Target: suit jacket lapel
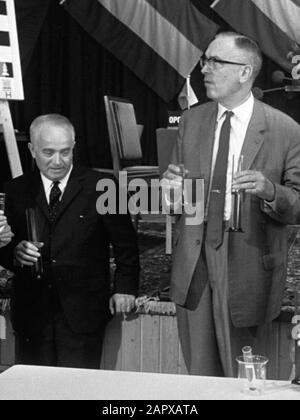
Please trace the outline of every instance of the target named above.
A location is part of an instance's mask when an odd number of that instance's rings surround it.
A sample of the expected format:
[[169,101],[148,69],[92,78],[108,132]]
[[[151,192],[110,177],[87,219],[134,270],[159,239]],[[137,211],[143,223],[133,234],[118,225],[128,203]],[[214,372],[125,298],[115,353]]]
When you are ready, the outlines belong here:
[[[208,192],[211,174],[211,168],[212,154],[213,150],[217,115],[217,104],[213,102],[210,110],[204,121],[200,118],[201,125],[199,134],[194,147],[194,155],[193,164],[195,167],[195,173],[196,171],[196,167],[199,174],[199,165],[200,167],[200,178],[203,178],[205,181],[204,190],[205,188],[205,197],[208,197]],[[199,138],[201,138],[201,142],[199,145]]]
[[206,119],[203,126],[202,130],[203,130],[201,138],[201,144],[199,150],[200,148],[200,167],[201,173],[206,179],[210,179],[211,165],[212,153],[213,149],[216,125],[217,111],[217,104],[214,103],[210,113]]
[[253,114],[249,124],[248,130],[247,130],[241,154],[244,156],[243,170],[247,170],[251,168],[254,160],[262,145],[264,140],[263,133],[266,128],[266,121],[263,106],[259,101],[255,100]]

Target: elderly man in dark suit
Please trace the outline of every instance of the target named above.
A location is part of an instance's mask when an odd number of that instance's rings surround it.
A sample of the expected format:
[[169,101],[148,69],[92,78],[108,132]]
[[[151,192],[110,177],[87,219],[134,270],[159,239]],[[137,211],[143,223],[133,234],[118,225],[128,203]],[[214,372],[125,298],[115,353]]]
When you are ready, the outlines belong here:
[[[38,168],[35,172],[20,177],[10,182],[7,187],[7,215],[15,234],[13,243],[15,276],[12,300],[12,315],[13,325],[17,335],[17,363],[84,368],[99,368],[104,331],[111,314],[130,311],[134,307],[139,275],[139,259],[136,233],[132,225],[130,215],[107,214],[101,215],[97,213],[96,204],[98,196],[95,188],[100,177],[99,173],[73,164],[73,151],[75,144],[75,131],[69,120],[61,115],[52,114],[39,117],[31,124],[29,148]],[[28,241],[25,212],[30,208],[34,209],[39,238],[37,243]],[[113,294],[110,289],[110,243],[113,247],[116,265]],[[38,277],[35,267],[41,257],[43,266],[43,275]]]
[[[182,181],[180,163],[188,171],[205,182],[205,212],[204,223],[192,227],[186,221],[187,215],[183,214],[180,219],[175,241],[171,294],[177,305],[179,332],[185,358],[189,371],[193,374],[234,376],[236,366],[235,357],[239,355],[244,345],[254,346],[254,351],[264,351],[259,346],[262,329],[279,315],[285,283],[287,263],[287,224],[298,224],[300,219],[300,126],[285,114],[254,99],[251,90],[262,64],[261,52],[255,42],[243,35],[232,33],[219,33],[209,46],[200,62],[208,97],[214,101],[193,108],[183,114],[179,131],[178,150],[164,177],[170,186],[179,186]],[[243,233],[228,232],[228,223],[232,214],[231,190],[245,191],[243,202]],[[237,163],[243,155],[243,164],[241,170],[237,171]],[[175,156],[181,156],[181,162]],[[233,156],[235,164],[233,171]]]

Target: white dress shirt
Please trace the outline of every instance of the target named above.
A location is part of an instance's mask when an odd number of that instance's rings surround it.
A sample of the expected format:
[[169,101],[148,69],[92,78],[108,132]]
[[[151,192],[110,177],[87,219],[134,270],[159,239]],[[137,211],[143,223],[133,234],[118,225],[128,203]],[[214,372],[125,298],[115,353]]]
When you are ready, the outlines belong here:
[[227,174],[227,180],[224,215],[224,220],[229,220],[231,213],[231,190],[233,170],[233,159],[234,161],[234,172],[237,170],[242,148],[251,117],[252,117],[254,105],[254,98],[252,92],[250,96],[241,106],[229,110],[220,104],[218,104],[218,111],[216,127],[212,160],[211,183],[212,183],[214,169],[216,161],[219,145],[220,134],[222,126],[225,120],[225,111],[232,111],[234,115],[231,118],[231,128],[228,159]]
[[[54,183],[52,180],[50,180],[41,173],[40,172],[47,201],[48,205],[50,201],[50,194],[52,187]],[[72,166],[67,174],[63,179],[59,180],[59,184],[58,186],[62,193],[60,197],[60,202],[62,198],[66,188],[73,166]]]

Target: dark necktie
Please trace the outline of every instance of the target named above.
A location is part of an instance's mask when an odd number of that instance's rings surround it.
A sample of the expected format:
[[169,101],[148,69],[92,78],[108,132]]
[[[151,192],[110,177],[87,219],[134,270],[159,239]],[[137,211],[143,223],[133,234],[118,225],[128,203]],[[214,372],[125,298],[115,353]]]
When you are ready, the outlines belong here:
[[222,245],[224,230],[224,213],[226,190],[226,184],[228,160],[229,146],[231,126],[231,118],[234,114],[230,111],[226,111],[226,117],[220,133],[219,146],[215,166],[210,194],[207,223],[207,231],[206,240],[210,245],[216,249]]
[[49,214],[51,222],[54,222],[56,217],[60,197],[62,193],[59,187],[59,181],[55,181],[51,189],[49,201]]

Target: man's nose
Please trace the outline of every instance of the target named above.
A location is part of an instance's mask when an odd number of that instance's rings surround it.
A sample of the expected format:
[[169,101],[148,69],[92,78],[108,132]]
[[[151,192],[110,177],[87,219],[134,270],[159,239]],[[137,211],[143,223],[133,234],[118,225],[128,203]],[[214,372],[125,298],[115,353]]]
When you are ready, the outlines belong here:
[[60,165],[61,161],[61,158],[59,154],[55,154],[53,158],[53,163],[56,165]]
[[209,70],[209,66],[208,63],[205,63],[202,68],[201,71],[202,74],[208,73],[210,69]]

